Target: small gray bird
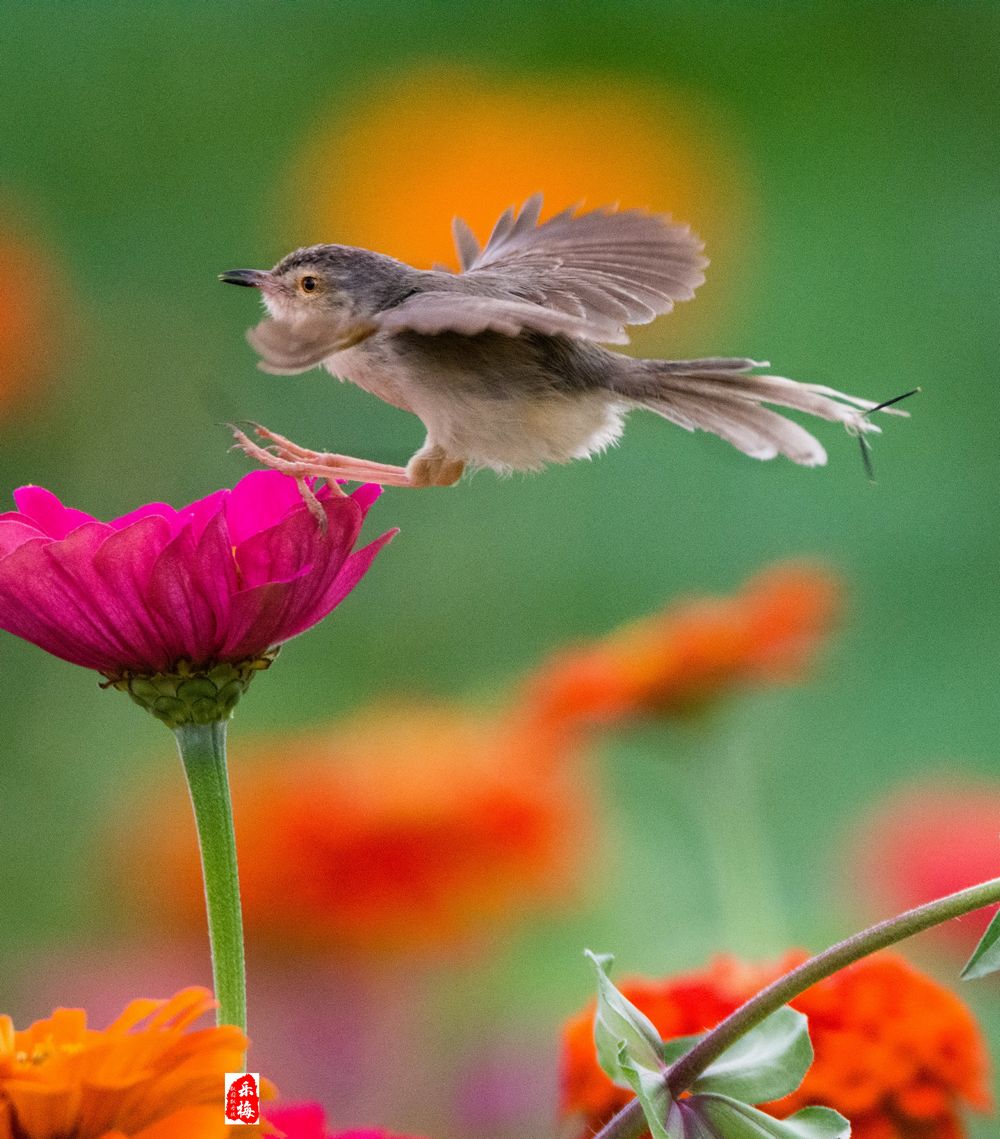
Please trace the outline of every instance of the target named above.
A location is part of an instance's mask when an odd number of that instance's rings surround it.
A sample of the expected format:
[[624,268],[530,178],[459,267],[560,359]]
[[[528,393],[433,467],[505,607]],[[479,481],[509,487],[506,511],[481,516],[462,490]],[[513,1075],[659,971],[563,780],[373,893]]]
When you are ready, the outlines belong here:
[[461,272],[418,270],[388,256],[343,245],[318,245],[293,251],[270,270],[231,270],[220,275],[221,281],[259,289],[270,316],[247,333],[265,372],[294,375],[318,365],[423,420],[428,438],[405,468],[307,450],[261,427],[254,428],[267,447],[236,431],[237,445],[257,460],[292,475],[415,487],[453,485],[467,467],[500,471],[531,470],[599,453],[620,438],[627,413],[643,407],[682,427],[712,431],[752,458],[769,459],[781,454],[805,466],[824,464],[827,452],[802,426],[761,405],[772,404],[840,422],[854,434],[880,430],[867,415],[883,406],[829,388],[753,372],[768,364],[744,358],[712,358],[681,361],[634,359],[600,345],[628,343],[625,325],[648,323],[694,293],[704,279],[702,245],[687,227],[639,210],[562,213],[539,225],[542,197],[537,194],[518,211],[505,211],[482,250],[465,222],[453,222]]

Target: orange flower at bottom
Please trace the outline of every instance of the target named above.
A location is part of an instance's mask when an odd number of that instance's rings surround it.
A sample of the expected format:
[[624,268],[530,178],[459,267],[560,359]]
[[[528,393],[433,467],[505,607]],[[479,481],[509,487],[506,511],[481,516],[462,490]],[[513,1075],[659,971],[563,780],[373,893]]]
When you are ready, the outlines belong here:
[[601,640],[566,650],[541,667],[529,684],[525,701],[543,721],[568,723],[606,723],[637,716],[676,716],[699,709],[710,699],[739,686],[786,682],[799,678],[835,621],[840,605],[840,584],[834,573],[818,564],[788,562],[771,567],[750,580],[736,595],[726,598],[705,598],[672,605],[659,613],[620,628]]
[[26,1030],[16,1031],[9,1017],[0,1017],[0,1139],[220,1139],[226,1134],[223,1118],[224,1073],[242,1069],[247,1040],[237,1028],[226,1026],[187,1031],[193,1023],[215,1005],[206,989],[188,988],[167,1001],[134,1000],[105,1031],[88,1029],[85,1011],[78,1009],[57,1009],[50,1018],[36,1022]]
[[[807,1016],[816,1059],[799,1088],[792,1094],[763,1108],[781,1119],[810,1104],[827,1105],[851,1120],[853,1139],[962,1139],[965,1133],[958,1111],[962,1103],[980,1110],[990,1109],[986,1048],[974,1019],[958,997],[892,953],[869,957],[809,989],[790,1003]],[[805,953],[793,952],[776,964],[749,966],[728,957],[717,957],[705,970],[660,981],[636,981],[618,986],[650,1018],[665,1038],[709,1030],[756,992],[805,959]],[[579,1122],[578,1136],[590,1136],[632,1097],[612,1084],[598,1067],[594,1056],[593,1007],[569,1021],[563,1033],[561,1113]]]

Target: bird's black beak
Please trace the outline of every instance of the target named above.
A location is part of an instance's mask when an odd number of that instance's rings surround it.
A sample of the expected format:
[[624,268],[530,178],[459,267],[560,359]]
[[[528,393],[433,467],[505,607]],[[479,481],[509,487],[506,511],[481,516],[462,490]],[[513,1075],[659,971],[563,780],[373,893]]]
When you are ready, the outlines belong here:
[[249,269],[239,269],[222,272],[219,276],[219,281],[245,287],[261,287],[266,276],[264,271]]

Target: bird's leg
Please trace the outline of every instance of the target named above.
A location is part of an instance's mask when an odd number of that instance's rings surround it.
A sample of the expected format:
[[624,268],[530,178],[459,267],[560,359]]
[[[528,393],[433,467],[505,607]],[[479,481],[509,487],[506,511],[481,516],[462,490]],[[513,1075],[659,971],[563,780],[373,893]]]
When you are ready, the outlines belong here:
[[[334,477],[352,481],[367,481],[390,485],[409,486],[407,468],[335,454],[316,452],[303,447],[259,424],[252,424],[256,436],[269,440],[270,447],[260,449],[285,460],[321,466],[326,473],[314,472],[317,477]],[[358,476],[348,473],[348,471],[360,472]]]
[[428,443],[410,459],[406,469],[411,485],[415,487],[440,486],[451,486],[458,482],[464,472],[465,464],[463,460],[453,459],[440,445]]
[[342,493],[335,480],[359,482],[373,482],[381,485],[406,487],[414,485],[405,468],[334,454],[310,451],[258,425],[254,425],[254,431],[258,436],[272,441],[271,446],[265,447],[252,440],[240,428],[232,428],[236,446],[246,454],[264,465],[301,480],[311,477],[326,479],[334,490]]
[[257,443],[238,428],[232,428],[236,446],[250,457],[267,466],[299,479],[306,502],[315,499],[304,480],[311,477],[326,479],[334,490],[343,493],[335,480],[375,483],[386,486],[410,487],[451,486],[459,480],[464,470],[464,461],[452,458],[438,444],[427,444],[413,456],[406,468],[336,454],[315,452],[304,448],[260,425],[252,424],[256,436],[270,441],[267,447]]

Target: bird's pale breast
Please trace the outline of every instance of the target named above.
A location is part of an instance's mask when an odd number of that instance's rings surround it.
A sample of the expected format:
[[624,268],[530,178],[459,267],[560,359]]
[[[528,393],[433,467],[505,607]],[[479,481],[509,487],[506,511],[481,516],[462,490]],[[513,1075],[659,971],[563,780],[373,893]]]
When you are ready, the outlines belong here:
[[467,362],[451,353],[434,353],[434,366],[429,366],[428,358],[396,338],[375,337],[325,360],[323,365],[336,376],[347,379],[387,402],[417,414],[427,428],[429,442],[441,446],[449,456],[475,467],[486,467],[502,472],[539,469],[547,463],[563,463],[603,451],[621,436],[627,405],[605,390],[569,391],[555,387],[555,378],[541,382],[534,365],[513,351],[486,361],[470,346]]

